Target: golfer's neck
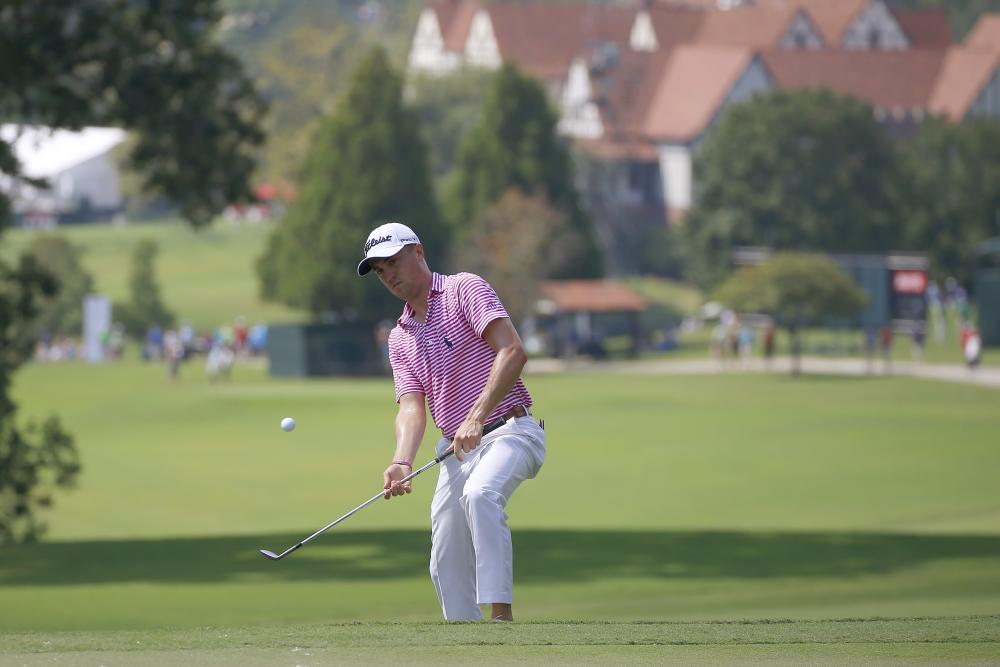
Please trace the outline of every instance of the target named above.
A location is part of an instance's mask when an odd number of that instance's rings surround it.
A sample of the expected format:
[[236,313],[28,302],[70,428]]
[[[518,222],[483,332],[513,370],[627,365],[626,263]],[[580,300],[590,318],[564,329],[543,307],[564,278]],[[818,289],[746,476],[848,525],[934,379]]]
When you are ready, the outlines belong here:
[[424,323],[428,307],[429,293],[432,281],[428,280],[425,286],[417,292],[420,295],[406,301],[414,313],[415,319]]

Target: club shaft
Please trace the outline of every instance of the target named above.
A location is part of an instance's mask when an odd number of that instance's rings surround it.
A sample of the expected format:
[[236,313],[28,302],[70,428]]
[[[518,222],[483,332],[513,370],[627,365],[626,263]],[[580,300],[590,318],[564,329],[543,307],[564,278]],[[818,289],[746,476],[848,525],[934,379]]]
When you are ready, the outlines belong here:
[[[382,490],[358,506],[332,522],[328,524],[300,542],[296,547],[303,545],[315,538],[377,500],[384,497],[385,491]],[[436,465],[453,453],[451,448],[447,452],[429,462],[420,468],[412,472],[399,481],[400,485],[412,479],[426,470]]]
[[[328,524],[300,542],[280,554],[261,550],[262,554],[273,559],[281,559],[310,541],[385,495],[384,489],[349,512]],[[399,484],[405,483],[454,454],[454,449],[450,447],[447,451],[413,472],[398,481]],[[482,433],[484,436],[504,425],[508,419],[501,418],[485,426]]]

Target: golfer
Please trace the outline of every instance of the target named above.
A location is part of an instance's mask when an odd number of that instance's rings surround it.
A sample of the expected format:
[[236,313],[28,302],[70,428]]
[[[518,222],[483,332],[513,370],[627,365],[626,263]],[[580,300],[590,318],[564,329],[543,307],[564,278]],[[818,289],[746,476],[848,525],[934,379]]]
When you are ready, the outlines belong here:
[[[444,436],[437,444],[437,456],[453,447],[455,456],[443,460],[431,510],[432,540],[430,572],[446,620],[481,620],[480,604],[491,604],[491,620],[512,620],[513,582],[512,541],[504,507],[521,482],[535,476],[545,459],[545,433],[530,415],[531,397],[519,376],[527,359],[519,336],[493,289],[482,277],[469,273],[445,275],[430,272],[419,237],[404,224],[389,223],[372,230],[364,246],[365,256],[356,269],[360,276],[373,270],[388,291],[406,303],[388,341],[398,411],[395,422],[396,449],[393,461],[384,471],[385,498],[411,492],[411,482],[398,483],[410,473],[426,427],[425,399],[433,420]],[[500,420],[503,425],[483,436],[484,428]]]

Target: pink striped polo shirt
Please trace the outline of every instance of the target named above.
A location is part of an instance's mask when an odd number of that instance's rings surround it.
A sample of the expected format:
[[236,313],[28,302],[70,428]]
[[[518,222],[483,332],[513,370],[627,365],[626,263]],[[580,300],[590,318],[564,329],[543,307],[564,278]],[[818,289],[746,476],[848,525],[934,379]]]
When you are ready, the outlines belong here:
[[[482,337],[487,325],[495,319],[509,317],[493,289],[483,278],[468,272],[447,276],[433,273],[425,322],[416,321],[412,308],[407,304],[389,337],[389,355],[394,377],[396,401],[405,393],[418,392],[425,394],[432,419],[446,437],[452,437],[484,389],[495,357],[495,352]],[[516,405],[531,406],[532,400],[520,377],[513,387],[487,419],[488,424]]]

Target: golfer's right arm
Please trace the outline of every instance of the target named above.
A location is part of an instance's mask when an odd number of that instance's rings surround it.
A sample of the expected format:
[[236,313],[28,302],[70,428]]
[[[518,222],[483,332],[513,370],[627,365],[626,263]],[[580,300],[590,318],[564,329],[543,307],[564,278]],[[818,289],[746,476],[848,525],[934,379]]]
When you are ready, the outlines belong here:
[[[411,492],[411,481],[401,485],[397,482],[410,473],[423,437],[426,426],[425,397],[423,393],[411,392],[401,395],[399,402],[399,406],[395,422],[396,448],[392,464],[384,471],[384,480],[385,498]],[[407,461],[409,466],[394,462]]]

